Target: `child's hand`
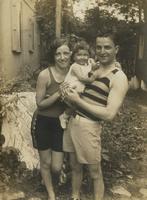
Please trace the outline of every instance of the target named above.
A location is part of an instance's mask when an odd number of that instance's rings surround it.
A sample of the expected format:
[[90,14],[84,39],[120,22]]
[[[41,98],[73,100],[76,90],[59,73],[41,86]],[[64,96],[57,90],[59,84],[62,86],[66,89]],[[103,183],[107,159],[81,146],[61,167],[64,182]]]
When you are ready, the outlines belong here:
[[98,73],[96,73],[98,70],[100,66],[100,63],[98,62],[94,62],[96,63],[92,65],[91,70],[88,74],[88,77],[91,78],[92,76],[92,81],[94,79],[95,81],[96,75]]
[[92,66],[96,64],[95,60],[93,58],[89,58],[88,60],[88,64]]
[[100,63],[98,62],[96,62],[92,64],[91,67],[91,71],[89,72],[93,72],[92,73],[97,70],[99,69],[100,65]]
[[115,67],[122,69],[120,68],[122,68],[120,63],[117,61],[115,63]]

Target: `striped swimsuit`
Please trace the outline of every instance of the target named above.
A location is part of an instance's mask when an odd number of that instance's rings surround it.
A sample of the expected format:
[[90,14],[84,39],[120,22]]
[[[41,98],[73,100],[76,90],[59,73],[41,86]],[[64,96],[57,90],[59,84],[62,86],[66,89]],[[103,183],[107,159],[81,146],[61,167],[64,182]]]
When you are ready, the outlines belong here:
[[[101,138],[102,126],[100,122],[97,122],[101,120],[85,111],[84,109],[78,108],[77,113],[76,111],[77,114],[70,118],[68,126],[64,133],[63,140],[63,148],[65,152],[74,152],[76,155],[78,162],[84,164],[96,164],[100,162],[101,162]],[[111,84],[112,79],[115,75],[119,69],[116,68],[113,70],[108,74],[104,77],[100,78],[98,78],[92,83],[86,85],[85,90],[81,95],[82,99],[94,105],[105,106],[103,107],[107,106],[107,100],[109,95]]]
[[[87,83],[84,91],[81,95],[82,98],[86,101],[94,105],[98,105],[106,107],[105,106],[107,105],[107,101],[110,89],[110,84],[111,80],[115,74],[120,70],[116,68],[117,69],[112,70],[109,74],[104,77],[100,78],[98,78],[92,83],[88,84]],[[82,116],[93,120],[96,121],[101,120],[96,117],[90,114],[83,109],[79,107],[77,113]]]

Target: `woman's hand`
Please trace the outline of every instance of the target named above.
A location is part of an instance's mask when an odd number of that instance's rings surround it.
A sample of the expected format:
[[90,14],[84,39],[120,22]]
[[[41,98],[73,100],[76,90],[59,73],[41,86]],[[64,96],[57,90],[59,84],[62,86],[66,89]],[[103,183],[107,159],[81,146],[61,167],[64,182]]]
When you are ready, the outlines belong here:
[[64,82],[60,85],[59,90],[59,91],[62,101],[64,101],[65,97],[67,92],[70,88],[69,84],[66,82]]
[[59,93],[60,91],[62,101],[64,101],[66,103],[73,103],[75,104],[78,100],[79,98],[80,100],[80,97],[78,93],[75,89],[70,87],[69,83],[65,82],[61,84],[59,89]]

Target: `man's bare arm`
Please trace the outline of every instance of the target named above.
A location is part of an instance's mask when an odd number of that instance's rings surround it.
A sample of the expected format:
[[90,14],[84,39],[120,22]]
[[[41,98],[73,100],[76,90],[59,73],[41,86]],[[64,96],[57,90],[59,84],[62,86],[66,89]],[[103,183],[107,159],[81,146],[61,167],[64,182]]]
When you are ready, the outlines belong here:
[[128,90],[128,83],[127,78],[123,72],[118,72],[115,76],[115,78],[112,83],[110,91],[108,98],[108,102],[106,107],[98,106],[99,105],[94,105],[85,101],[84,99],[80,98],[78,94],[77,95],[75,91],[73,91],[67,96],[68,100],[72,101],[79,107],[80,107],[91,114],[98,118],[100,118],[104,120],[111,120],[114,118],[123,102],[125,96]]

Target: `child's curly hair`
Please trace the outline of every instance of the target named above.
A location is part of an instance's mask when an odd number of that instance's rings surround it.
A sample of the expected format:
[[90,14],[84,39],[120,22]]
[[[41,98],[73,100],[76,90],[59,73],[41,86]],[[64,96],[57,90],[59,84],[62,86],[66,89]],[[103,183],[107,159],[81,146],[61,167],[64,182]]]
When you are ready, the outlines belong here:
[[72,50],[72,59],[71,57],[72,61],[74,61],[74,57],[76,53],[80,50],[84,50],[88,51],[90,57],[93,57],[92,53],[91,49],[92,50],[89,44],[84,40],[80,41],[76,43],[75,44]]

